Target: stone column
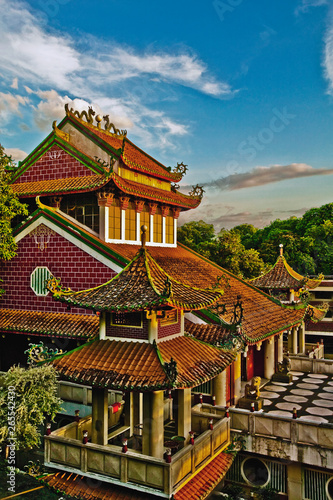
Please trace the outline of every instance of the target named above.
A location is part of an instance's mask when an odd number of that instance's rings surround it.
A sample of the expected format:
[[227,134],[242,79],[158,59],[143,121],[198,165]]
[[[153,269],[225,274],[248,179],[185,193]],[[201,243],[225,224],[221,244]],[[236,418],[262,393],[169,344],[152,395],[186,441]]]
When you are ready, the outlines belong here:
[[144,415],[143,424],[143,431],[142,454],[149,455],[158,458],[162,458],[164,451],[164,395],[163,391],[155,391],[151,392],[147,392],[143,394],[143,411]]
[[238,353],[236,358],[234,362],[234,399],[235,405],[241,396],[241,353]]
[[288,351],[291,355],[293,348],[293,341],[292,332],[290,329],[288,332]]
[[105,242],[108,238],[109,233],[108,228],[109,223],[108,219],[109,213],[109,208],[112,204],[113,200],[113,193],[99,192],[97,195],[98,199],[99,211],[99,238]]
[[302,467],[300,463],[291,463],[287,465],[287,477],[288,491],[287,491],[289,499],[297,500],[301,500],[305,497],[303,496],[302,477]]
[[155,339],[156,343],[158,339],[158,323],[156,311],[152,311],[149,315],[149,317],[147,313],[148,325],[148,339],[149,343],[153,343]]
[[274,338],[269,338],[271,339],[266,340],[264,346],[264,378],[269,379],[271,379],[273,375],[275,372],[275,368],[274,363],[275,365],[274,354]]
[[189,433],[191,430],[191,389],[185,389],[181,390],[178,390],[178,408],[177,431],[177,435],[185,437],[185,444],[189,443]]
[[305,328],[304,321],[300,326],[298,330],[298,342],[299,352],[300,354],[304,354],[305,352]]
[[283,360],[283,333],[280,333],[278,336],[278,340],[277,345],[278,351],[277,358],[278,362],[282,362]]
[[225,406],[226,406],[226,372],[225,370],[222,372],[213,379],[213,390],[212,395],[215,395],[216,401],[216,405]]
[[291,332],[292,338],[292,349],[291,353],[294,355],[297,355],[298,350],[297,335],[297,327],[293,327],[292,330],[292,334]]
[[99,338],[100,340],[105,339],[106,335],[106,311],[102,311],[100,314],[99,327]]
[[103,445],[107,445],[108,437],[108,393],[107,389],[99,388],[92,387],[92,434],[91,439],[93,443]]
[[130,427],[130,436],[134,435],[133,434],[134,428],[134,409],[133,392],[128,392],[130,393],[126,393],[125,397],[124,416],[124,421],[125,425]]

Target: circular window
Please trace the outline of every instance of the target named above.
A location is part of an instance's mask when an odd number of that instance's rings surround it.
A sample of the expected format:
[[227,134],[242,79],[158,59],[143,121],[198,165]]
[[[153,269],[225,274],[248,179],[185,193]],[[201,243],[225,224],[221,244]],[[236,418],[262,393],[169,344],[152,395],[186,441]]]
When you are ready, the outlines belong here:
[[265,486],[268,482],[270,477],[269,470],[265,463],[259,459],[255,458],[249,458],[243,461],[241,469],[242,475],[246,482],[254,486]]
[[333,500],[333,477],[331,477],[326,483],[326,491],[327,495],[330,500]]

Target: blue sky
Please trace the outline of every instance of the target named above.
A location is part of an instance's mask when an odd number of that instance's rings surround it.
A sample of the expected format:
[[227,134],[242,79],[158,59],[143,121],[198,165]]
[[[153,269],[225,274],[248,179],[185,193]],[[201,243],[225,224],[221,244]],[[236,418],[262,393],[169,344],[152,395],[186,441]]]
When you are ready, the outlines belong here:
[[95,109],[109,115],[120,128],[126,128],[130,139],[168,166],[182,161],[190,166],[182,185],[185,193],[196,183],[204,185],[205,195],[201,207],[180,217],[181,222],[201,218],[219,228],[248,222],[260,227],[275,219],[301,215],[306,209],[333,201],[333,8],[327,0],[211,0],[188,0],[163,2],[120,0],[34,0],[28,1],[0,0],[0,141],[17,160],[22,159],[50,132],[53,119],[62,120],[66,101],[81,111],[91,103]]

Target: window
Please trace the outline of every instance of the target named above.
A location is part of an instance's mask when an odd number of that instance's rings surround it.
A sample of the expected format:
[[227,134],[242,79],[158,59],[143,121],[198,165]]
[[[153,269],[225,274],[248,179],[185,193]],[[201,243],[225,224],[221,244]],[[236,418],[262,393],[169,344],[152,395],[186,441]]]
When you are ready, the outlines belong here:
[[36,267],[32,273],[30,279],[30,285],[32,289],[37,296],[47,296],[49,292],[46,287],[46,281],[50,279],[52,276],[52,274],[47,267]]
[[112,239],[121,239],[121,212],[120,203],[119,199],[114,199],[112,204],[109,208],[109,238]]
[[143,209],[141,213],[140,214],[140,231],[142,226],[142,225],[146,225],[147,229],[146,234],[146,241],[149,242],[150,240],[150,220],[149,207],[145,204]]
[[167,216],[166,219],[166,243],[171,244],[175,243],[174,242],[174,220],[172,216]]
[[112,313],[111,318],[111,325],[123,326],[128,327],[142,327],[142,314],[139,312],[127,313],[120,312],[116,313]]
[[162,214],[161,209],[162,208],[158,207],[154,216],[154,225],[153,223],[154,231],[153,229],[154,236],[153,238],[154,242],[158,243],[162,243]]
[[133,202],[129,202],[128,208],[126,209],[125,214],[125,239],[128,240],[134,241],[137,239],[136,234],[136,214],[135,207]]
[[90,195],[89,193],[82,195],[77,195],[63,198],[61,202],[60,209],[67,214],[74,218],[79,222],[87,226],[94,231],[98,233],[99,231],[99,209],[97,199],[95,195]]
[[270,476],[268,468],[266,464],[262,460],[255,458],[249,458],[244,460],[241,467],[241,471],[243,476],[247,483],[253,486],[263,486],[267,484],[269,480]]
[[177,309],[172,309],[174,310],[165,311],[165,315],[163,319],[162,317],[160,320],[160,325],[163,326],[164,326],[177,323],[178,321],[178,313]]

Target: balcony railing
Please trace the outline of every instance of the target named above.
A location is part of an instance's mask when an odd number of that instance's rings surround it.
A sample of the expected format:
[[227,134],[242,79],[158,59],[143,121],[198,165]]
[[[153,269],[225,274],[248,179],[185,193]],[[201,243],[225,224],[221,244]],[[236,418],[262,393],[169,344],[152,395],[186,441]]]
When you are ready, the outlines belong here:
[[[223,409],[212,408],[212,414],[207,407],[203,413],[198,406],[192,409],[192,430],[199,434],[195,439],[194,445],[187,445],[174,454],[170,464],[161,459],[148,456],[129,448],[128,453],[123,453],[121,447],[112,445],[103,446],[92,443],[82,444],[82,432],[86,429],[91,436],[91,416],[72,423],[55,431],[50,435],[45,437],[45,465],[62,470],[68,470],[88,476],[95,477],[107,482],[116,483],[128,483],[129,487],[142,487],[163,492],[169,496],[180,488],[192,476],[215,456],[218,452],[223,450],[230,442],[230,419],[222,416]],[[209,430],[208,420],[213,417],[213,430]]]

